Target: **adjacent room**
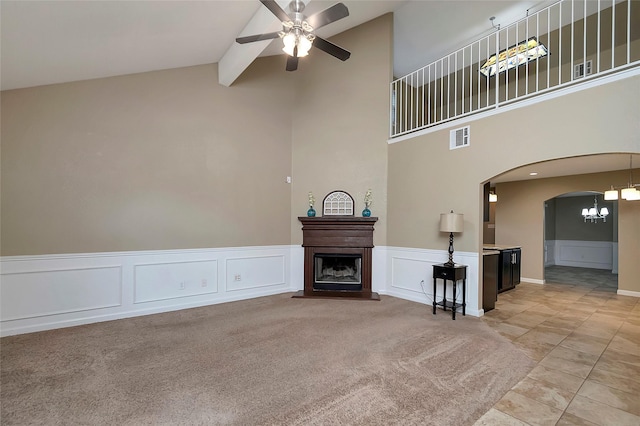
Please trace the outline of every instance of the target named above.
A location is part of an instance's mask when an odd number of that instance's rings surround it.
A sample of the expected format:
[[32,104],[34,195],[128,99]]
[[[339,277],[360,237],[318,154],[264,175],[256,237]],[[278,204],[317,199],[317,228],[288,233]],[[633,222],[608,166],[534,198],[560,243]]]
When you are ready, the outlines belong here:
[[0,391],[2,424],[266,424],[539,425],[640,423],[640,127],[640,3],[632,0],[490,1],[429,1],[399,0],[33,1],[3,0],[0,4],[1,33],[0,226]]

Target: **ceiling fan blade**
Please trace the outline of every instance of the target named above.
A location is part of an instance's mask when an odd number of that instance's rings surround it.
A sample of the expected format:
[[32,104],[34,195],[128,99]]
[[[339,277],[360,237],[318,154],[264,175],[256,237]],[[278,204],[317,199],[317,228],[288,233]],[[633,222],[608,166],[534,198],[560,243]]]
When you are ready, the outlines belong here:
[[294,49],[294,56],[288,56],[286,66],[286,71],[293,71],[297,70],[298,65],[297,46],[295,46]]
[[317,29],[328,24],[343,18],[349,16],[349,12],[347,7],[342,3],[338,3],[328,8],[309,17],[306,21],[315,29]]
[[352,54],[348,51],[326,40],[316,36],[313,42],[313,46],[345,62],[350,56]]
[[279,19],[283,22],[287,22],[291,20],[287,13],[279,6],[275,0],[260,0],[262,4],[266,7]]
[[236,38],[236,42],[242,44],[254,42],[264,40],[274,39],[279,37],[279,32],[274,32],[272,33],[268,33],[248,36]]

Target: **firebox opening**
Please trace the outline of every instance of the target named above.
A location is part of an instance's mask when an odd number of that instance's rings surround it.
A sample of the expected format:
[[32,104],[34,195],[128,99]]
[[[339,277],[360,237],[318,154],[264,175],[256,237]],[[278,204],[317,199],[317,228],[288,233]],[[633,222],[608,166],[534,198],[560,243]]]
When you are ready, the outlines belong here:
[[361,270],[362,257],[358,254],[315,254],[314,259],[314,282],[313,286],[314,290],[351,291],[362,291]]

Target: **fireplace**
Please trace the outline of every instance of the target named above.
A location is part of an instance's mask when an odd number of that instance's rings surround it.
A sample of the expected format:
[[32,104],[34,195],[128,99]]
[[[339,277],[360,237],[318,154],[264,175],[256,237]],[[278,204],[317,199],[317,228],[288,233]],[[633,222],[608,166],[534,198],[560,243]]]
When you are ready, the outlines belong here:
[[322,217],[298,217],[303,225],[304,269],[304,290],[298,292],[293,297],[345,297],[364,300],[380,300],[379,295],[371,290],[373,234],[376,217],[335,216],[324,216]]
[[313,290],[320,290],[351,291],[362,291],[362,286],[361,274],[362,256],[355,254],[326,254],[316,253],[314,257],[314,277]]

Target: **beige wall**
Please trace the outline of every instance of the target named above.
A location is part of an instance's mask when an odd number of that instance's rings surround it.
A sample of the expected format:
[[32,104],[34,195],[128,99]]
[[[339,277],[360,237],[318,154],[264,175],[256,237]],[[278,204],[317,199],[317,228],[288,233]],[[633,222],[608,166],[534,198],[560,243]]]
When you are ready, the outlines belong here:
[[[513,182],[495,185],[498,198],[496,210],[496,244],[517,244],[522,246],[522,277],[544,280],[544,241],[545,201],[558,195],[570,192],[583,191],[604,191],[612,185],[622,186],[628,181],[629,171],[622,171]],[[619,266],[618,289],[640,292],[638,249],[636,240],[640,240],[640,216],[634,207],[639,201],[618,200],[618,227],[612,227],[621,231],[612,240],[618,240],[619,256]],[[582,223],[579,210],[575,210],[575,217],[579,223]]]
[[[386,245],[386,182],[389,88],[392,65],[392,17],[391,13],[331,39],[352,52],[352,57],[344,63],[318,50],[301,61],[297,73],[284,72],[285,57],[260,58],[229,88],[218,85],[216,65],[201,66],[2,92],[2,255],[17,255],[266,245],[300,243],[302,237],[297,216],[306,214],[308,191],[313,191],[320,205],[325,194],[334,189],[346,190],[355,198],[357,215],[364,208],[362,200],[367,189],[373,190],[373,216],[379,216],[374,239],[376,245]],[[285,183],[286,176],[294,177],[291,185]]]
[[[505,112],[470,122],[470,147],[449,151],[449,129],[437,131],[393,144],[389,148],[388,245],[445,250],[448,237],[438,231],[438,214],[451,210],[465,214],[465,231],[455,239],[456,250],[475,252],[480,250],[482,235],[482,184],[501,173],[528,164],[558,158],[612,152],[640,152],[640,123],[637,118],[640,113],[640,77],[634,76],[608,84],[569,94],[543,102]],[[496,235],[496,243],[504,242],[511,235]],[[627,250],[620,241],[620,251]],[[527,276],[529,270],[524,270],[522,275]]]
[[282,57],[259,59],[230,89],[217,84],[217,66],[209,65],[2,92],[2,237],[1,241],[2,255],[29,255],[57,253],[119,251],[290,244],[290,187],[284,180],[291,172],[291,107],[294,91]]
[[300,64],[301,74],[300,85],[296,93],[296,104],[293,123],[293,177],[291,209],[292,213],[292,244],[300,244],[302,240],[301,224],[296,217],[306,215],[308,204],[308,192],[312,191],[316,199],[316,209],[320,215],[323,197],[333,190],[345,190],[355,199],[356,216],[361,216],[365,192],[371,188],[373,197],[372,216],[379,217],[374,234],[374,245],[386,245],[387,167],[387,146],[389,115],[389,84],[392,72],[392,15],[388,14],[335,37],[330,40],[352,52],[351,58],[345,63],[317,50]]

